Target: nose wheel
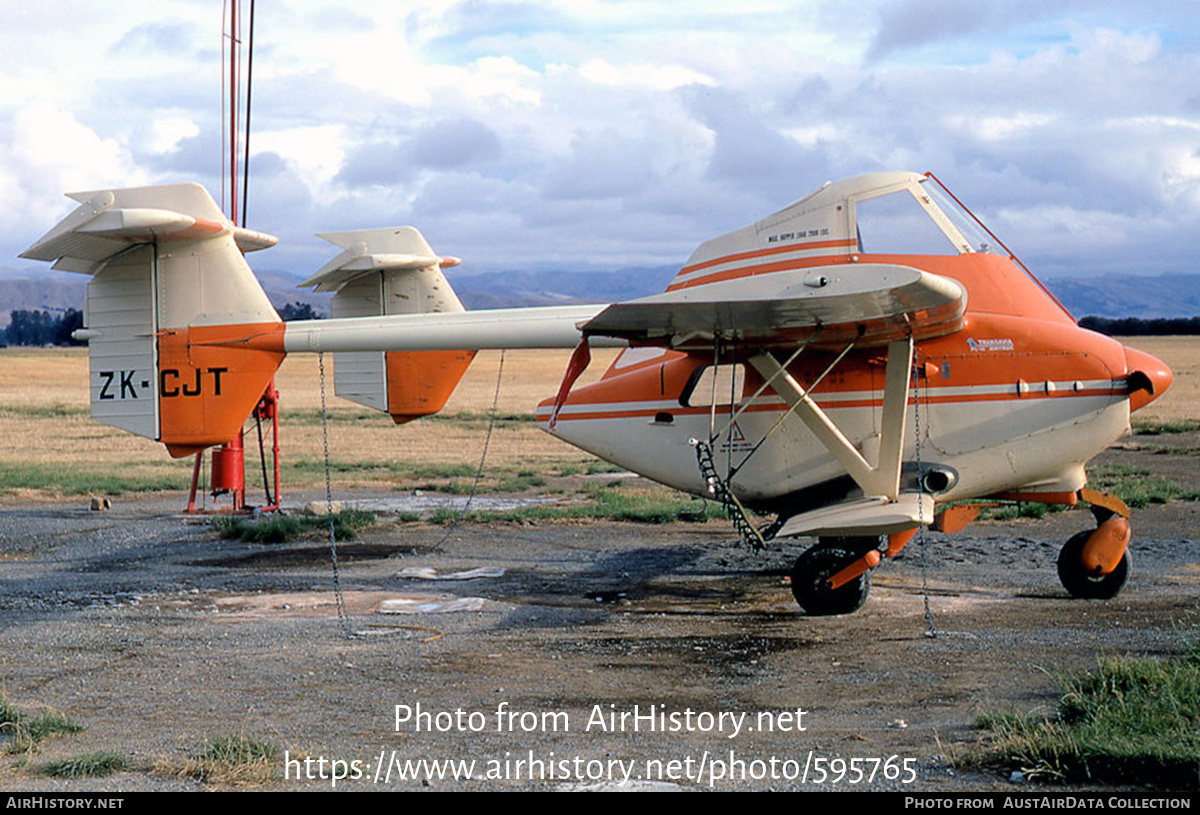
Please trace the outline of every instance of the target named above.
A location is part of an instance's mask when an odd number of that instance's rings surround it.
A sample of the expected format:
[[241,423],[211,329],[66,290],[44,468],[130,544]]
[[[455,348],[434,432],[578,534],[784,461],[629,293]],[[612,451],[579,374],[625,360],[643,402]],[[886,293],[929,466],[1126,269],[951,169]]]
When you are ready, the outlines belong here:
[[1057,564],[1058,576],[1064,588],[1074,597],[1084,599],[1110,599],[1118,594],[1127,580],[1131,569],[1131,559],[1127,549],[1111,572],[1104,574],[1099,574],[1085,565],[1084,548],[1097,531],[1082,531],[1071,537],[1064,545],[1060,552]]
[[[864,572],[836,589],[829,588],[828,582],[831,577],[862,555],[861,547],[850,544],[857,539],[836,539],[836,543],[819,543],[805,552],[796,561],[791,572],[791,590],[798,604],[809,616],[828,616],[848,614],[858,610],[865,602],[869,594],[871,582],[869,571]],[[864,539],[869,548],[878,544],[875,538]]]
[[1121,591],[1131,571],[1131,558],[1127,548],[1131,537],[1128,506],[1116,496],[1085,487],[1078,491],[1078,499],[1090,506],[1097,523],[1096,530],[1080,532],[1068,539],[1060,552],[1057,563],[1057,569],[1061,584],[1073,597],[1085,599],[1108,599],[1114,597]]

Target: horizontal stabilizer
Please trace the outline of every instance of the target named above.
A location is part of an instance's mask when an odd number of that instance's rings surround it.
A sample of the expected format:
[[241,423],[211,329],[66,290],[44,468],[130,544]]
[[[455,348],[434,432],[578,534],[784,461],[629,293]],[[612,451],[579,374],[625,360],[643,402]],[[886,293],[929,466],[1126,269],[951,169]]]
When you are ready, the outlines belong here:
[[[337,291],[332,303],[332,326],[346,319],[425,314],[460,314],[465,310],[440,269],[458,264],[458,259],[437,256],[417,229],[407,226],[321,234],[323,238],[344,249],[301,285],[320,291]],[[360,350],[340,351],[334,354],[335,392],[341,398],[388,413],[399,423],[439,412],[470,364],[475,351],[455,347],[436,351]]]
[[173,455],[184,455],[234,438],[261,396],[283,357],[281,352],[220,345],[229,336],[282,334],[282,323],[242,254],[275,244],[273,237],[236,226],[224,216],[205,188],[193,183],[72,194],[81,204],[21,256],[56,263],[54,268],[90,274],[82,335],[88,339],[92,415],[96,420],[164,443]]
[[272,247],[278,240],[272,236],[236,226],[223,215],[206,190],[200,185],[189,183],[159,186],[75,193],[68,195],[81,205],[19,256],[25,258],[55,262],[56,269],[93,275],[106,262],[133,245],[198,240],[231,234],[238,248],[243,252]]
[[338,291],[350,282],[371,272],[433,270],[455,266],[460,262],[457,258],[437,256],[417,229],[409,226],[323,233],[318,236],[342,248],[342,252],[302,283],[300,287],[313,287],[317,292]]

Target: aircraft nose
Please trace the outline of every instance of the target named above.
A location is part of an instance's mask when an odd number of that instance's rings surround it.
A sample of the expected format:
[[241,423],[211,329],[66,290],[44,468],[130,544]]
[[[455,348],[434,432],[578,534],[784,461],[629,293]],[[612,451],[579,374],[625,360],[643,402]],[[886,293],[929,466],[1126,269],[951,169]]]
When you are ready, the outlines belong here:
[[1124,350],[1129,390],[1130,410],[1135,411],[1155,400],[1168,390],[1173,380],[1173,373],[1165,363],[1148,353],[1126,346]]

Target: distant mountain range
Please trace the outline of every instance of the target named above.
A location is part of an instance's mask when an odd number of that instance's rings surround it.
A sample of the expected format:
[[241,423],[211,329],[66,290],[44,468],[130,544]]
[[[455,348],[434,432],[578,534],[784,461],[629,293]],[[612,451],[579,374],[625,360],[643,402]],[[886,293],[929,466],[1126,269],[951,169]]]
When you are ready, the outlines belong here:
[[501,308],[540,305],[595,303],[609,303],[663,292],[679,268],[673,266],[643,268],[628,268],[610,272],[563,272],[559,271],[475,273],[468,275],[450,275],[449,280],[467,309]]
[[[450,281],[468,309],[476,309],[581,303],[608,303],[662,292],[677,271],[676,267],[625,268],[614,272],[510,271],[450,275]],[[1200,274],[1165,274],[1157,276],[1106,275],[1092,278],[1068,278],[1045,281],[1048,287],[1077,319],[1088,315],[1111,318],[1132,317],[1144,318],[1200,316]],[[85,277],[58,273],[37,279],[23,278],[11,271],[0,273],[0,329],[8,325],[12,309],[46,310],[59,313],[69,308],[82,308],[86,287]],[[276,308],[290,302],[307,303],[327,315],[329,298],[295,287],[301,279],[281,272],[259,272],[259,277]]]
[[1200,316],[1200,274],[1176,274],[1144,276],[1109,274],[1093,278],[1068,278],[1045,281],[1047,287],[1076,318],[1091,316],[1111,318],[1133,317],[1145,319],[1191,317]]

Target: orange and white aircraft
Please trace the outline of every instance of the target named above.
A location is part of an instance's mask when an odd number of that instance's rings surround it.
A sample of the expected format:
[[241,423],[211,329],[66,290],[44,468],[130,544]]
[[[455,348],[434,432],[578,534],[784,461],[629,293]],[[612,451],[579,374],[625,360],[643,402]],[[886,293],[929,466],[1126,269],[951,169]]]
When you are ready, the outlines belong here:
[[[274,245],[274,238],[233,225],[197,184],[76,193],[80,206],[22,255],[90,276],[83,336],[89,341],[92,415],[98,420],[162,442],[175,457],[227,441],[239,431],[287,352],[333,352],[336,394],[404,421],[439,412],[478,349],[575,347],[561,390],[537,407],[537,423],[563,440],[656,481],[725,503],[744,538],[755,546],[774,536],[817,536],[794,566],[792,589],[809,614],[845,613],[860,607],[870,587],[870,569],[899,552],[920,526],[956,531],[976,517],[979,502],[1008,500],[1091,505],[1098,525],[1067,540],[1057,566],[1063,585],[1075,597],[1112,597],[1129,575],[1129,511],[1117,498],[1087,489],[1086,462],[1130,430],[1130,414],[1167,390],[1173,375],[1160,360],[1080,327],[1054,298],[932,175],[888,171],[830,183],[766,219],[701,244],[663,294],[612,304],[465,312],[441,271],[459,261],[437,255],[411,226],[322,235],[344,250],[304,284],[335,293],[332,320],[282,323],[245,261],[243,252]],[[597,383],[571,391],[593,345],[627,345]],[[761,531],[746,521],[746,508],[779,518]]]

